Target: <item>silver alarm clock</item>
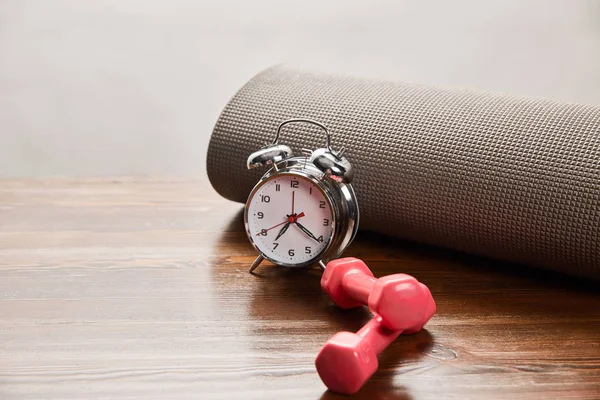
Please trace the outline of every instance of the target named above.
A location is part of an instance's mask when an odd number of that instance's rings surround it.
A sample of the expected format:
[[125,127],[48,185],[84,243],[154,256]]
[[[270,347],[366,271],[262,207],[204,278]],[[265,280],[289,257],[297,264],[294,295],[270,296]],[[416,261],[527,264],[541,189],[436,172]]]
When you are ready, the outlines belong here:
[[[344,149],[335,152],[331,145],[331,136],[326,127],[320,123],[309,119],[290,119],[279,124],[274,141],[269,145],[253,153],[248,157],[247,166],[253,168],[266,166],[270,167],[251,192],[246,203],[244,217],[246,231],[250,241],[259,254],[250,267],[250,273],[265,259],[277,265],[288,267],[301,267],[317,264],[324,269],[327,262],[340,256],[352,241],[358,229],[359,211],[357,200],[351,184],[353,177],[353,167],[343,155]],[[292,123],[307,123],[322,128],[326,137],[326,147],[314,150],[303,149],[303,156],[294,156],[288,146],[278,143],[282,127]]]

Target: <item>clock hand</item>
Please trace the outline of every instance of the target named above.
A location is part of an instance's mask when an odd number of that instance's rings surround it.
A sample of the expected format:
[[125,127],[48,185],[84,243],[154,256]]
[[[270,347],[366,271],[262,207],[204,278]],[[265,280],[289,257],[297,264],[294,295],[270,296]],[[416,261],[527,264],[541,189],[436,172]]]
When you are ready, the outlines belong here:
[[273,229],[284,224],[288,222],[287,218],[286,221],[284,221],[267,229],[262,230],[255,235],[258,236],[262,234],[262,232],[268,231]]
[[287,230],[289,228],[290,222],[288,221],[282,228],[279,232],[277,236],[274,240],[277,241]]
[[297,219],[305,216],[304,212],[303,212],[298,215],[293,216],[293,215],[287,215],[288,221],[282,228],[275,239],[274,238],[275,241],[285,233],[289,227],[290,223],[294,223],[298,220]]
[[292,191],[292,210],[290,215],[294,215],[294,209],[295,195],[295,191]]
[[311,238],[318,242],[320,240],[312,234],[308,229],[296,221],[296,225],[306,234]]
[[[290,216],[286,216],[286,221],[284,221],[267,229],[262,230],[257,233],[256,236],[258,236],[262,234],[263,232],[268,231],[280,226],[289,222],[296,222],[294,221],[290,221]],[[297,219],[305,216],[304,212],[302,212],[296,216],[295,215],[295,219]]]

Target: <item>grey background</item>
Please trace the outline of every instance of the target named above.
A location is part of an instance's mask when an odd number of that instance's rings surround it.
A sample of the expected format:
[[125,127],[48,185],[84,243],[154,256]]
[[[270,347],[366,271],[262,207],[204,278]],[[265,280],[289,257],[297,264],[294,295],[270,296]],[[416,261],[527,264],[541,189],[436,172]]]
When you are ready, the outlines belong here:
[[171,175],[194,176],[205,174],[205,154],[210,133],[221,109],[237,89],[256,73],[274,64],[287,63],[319,69],[443,86],[464,86],[479,89],[539,96],[600,105],[600,3],[592,1],[433,1],[309,1],[287,2],[271,0],[240,1],[126,0],[84,1],[0,0],[0,176]]

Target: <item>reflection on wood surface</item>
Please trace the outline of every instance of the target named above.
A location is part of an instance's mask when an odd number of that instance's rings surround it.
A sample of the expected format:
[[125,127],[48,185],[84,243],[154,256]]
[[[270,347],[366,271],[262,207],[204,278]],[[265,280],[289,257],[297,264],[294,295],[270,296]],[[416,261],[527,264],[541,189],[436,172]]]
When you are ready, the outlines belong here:
[[[333,307],[321,292],[319,269],[285,269],[263,264],[255,277],[246,273],[256,254],[244,234],[240,211],[243,206],[220,199],[205,181],[181,181],[161,179],[58,179],[50,180],[3,180],[0,192],[0,399],[128,398],[273,399],[323,399],[346,398],[327,392],[316,374],[314,359],[323,342],[340,330],[356,331],[371,317],[366,309],[344,310]],[[600,298],[595,284],[533,269],[471,257],[362,232],[345,255],[363,258],[377,276],[399,272],[409,273],[430,287],[439,309],[424,331],[412,336],[402,336],[381,354],[379,371],[354,398],[377,399],[502,398],[597,398],[600,394]]]

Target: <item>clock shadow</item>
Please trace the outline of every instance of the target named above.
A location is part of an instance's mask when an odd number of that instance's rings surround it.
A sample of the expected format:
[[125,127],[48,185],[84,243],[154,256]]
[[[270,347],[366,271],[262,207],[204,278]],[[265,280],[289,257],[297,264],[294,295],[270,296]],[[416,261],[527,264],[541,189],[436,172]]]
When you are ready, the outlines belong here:
[[[219,287],[217,293],[227,293],[242,289],[240,296],[248,296],[243,302],[247,318],[246,328],[253,339],[249,345],[260,354],[309,354],[313,361],[323,344],[336,333],[342,331],[356,332],[373,317],[366,307],[344,310],[332,304],[320,287],[321,270],[317,267],[309,268],[292,268],[278,267],[265,260],[251,275],[247,271],[257,253],[247,239],[243,221],[243,208],[235,214],[226,226],[216,244],[216,249],[232,248],[234,255],[217,254],[218,258],[229,261],[212,267],[213,280]],[[394,378],[398,373],[416,369],[415,365],[423,365],[423,358],[427,359],[427,366],[433,361],[423,355],[433,347],[433,337],[426,329],[414,335],[402,335],[379,356],[379,370],[355,396],[361,398],[412,399],[406,387],[394,383]],[[320,399],[344,398],[337,394],[325,390]],[[243,286],[230,279],[232,275],[243,280]]]

